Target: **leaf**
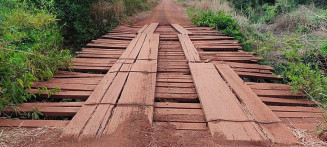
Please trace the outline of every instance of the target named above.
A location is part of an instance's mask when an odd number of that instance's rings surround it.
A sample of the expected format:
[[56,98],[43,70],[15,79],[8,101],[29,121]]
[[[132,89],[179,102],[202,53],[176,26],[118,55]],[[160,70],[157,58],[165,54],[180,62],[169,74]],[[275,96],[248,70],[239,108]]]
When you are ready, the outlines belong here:
[[17,81],[20,85],[22,87],[24,87],[24,83],[23,80],[22,80],[18,78]]
[[36,113],[39,115],[43,116],[43,113],[39,111],[38,107],[34,107]]

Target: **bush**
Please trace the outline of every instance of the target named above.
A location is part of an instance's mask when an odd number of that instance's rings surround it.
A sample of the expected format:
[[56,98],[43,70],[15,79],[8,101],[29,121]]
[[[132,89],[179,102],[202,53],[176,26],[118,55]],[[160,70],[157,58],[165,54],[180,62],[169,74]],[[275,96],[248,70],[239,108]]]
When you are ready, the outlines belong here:
[[[18,1],[9,1],[5,0],[0,3],[0,7],[1,11],[0,16],[0,45],[1,43],[0,52],[0,88],[0,109],[7,105],[14,105],[31,99],[33,95],[27,93],[25,90],[28,90],[35,80],[36,81],[51,78],[56,71],[67,68],[69,66],[71,58],[69,50],[60,50],[62,39],[60,28],[56,21],[56,16],[50,13],[46,8],[42,9],[26,1],[22,2]],[[52,7],[49,4],[47,8]]]
[[125,16],[129,16],[135,14],[140,11],[144,10],[149,9],[150,5],[149,6],[148,0],[55,0],[54,5],[55,9],[53,11],[57,16],[59,24],[63,27],[63,33],[64,41],[65,45],[75,49],[79,49],[80,48],[93,39],[97,38],[111,30],[117,26]]
[[[196,1],[193,5],[196,9],[189,8],[187,11],[193,23],[199,26],[210,26],[229,36],[233,36],[243,44],[243,49],[247,51],[250,49],[258,55],[264,57],[265,61],[262,64],[272,65],[277,73],[285,76],[284,82],[291,84],[293,92],[305,91],[310,97],[322,102],[327,106],[326,93],[327,95],[326,79],[323,72],[318,69],[319,61],[319,55],[321,46],[318,42],[323,38],[326,27],[327,15],[323,15],[322,11],[311,6],[299,6],[300,2],[295,0],[281,1],[259,1],[231,0],[235,5],[237,12],[241,12],[241,14],[233,12],[232,8],[229,8],[229,11],[210,5],[215,3],[208,2],[206,10],[202,10],[197,3],[202,3]],[[322,48],[322,53],[326,55],[327,49],[327,43]],[[242,17],[244,13],[250,18]],[[248,21],[249,19],[253,21]]]
[[212,27],[221,31],[221,33],[225,34],[229,36],[233,37],[237,40],[243,43],[245,42],[245,37],[243,33],[241,33],[240,28],[236,20],[231,16],[227,14],[223,11],[218,11],[214,12],[210,10],[200,10],[188,9],[187,12],[191,18],[191,21],[198,26],[207,26]]
[[314,69],[311,69],[312,65],[305,65],[304,63],[290,62],[286,68],[284,74],[284,76],[290,80],[289,85],[291,85],[292,89],[292,91],[297,92],[304,90],[310,97],[321,102],[323,102],[324,106],[327,107],[327,77],[324,77],[324,73],[323,72],[319,70],[317,66],[316,65]]
[[[105,33],[110,30],[118,24],[118,21],[113,14],[111,9],[111,5],[107,8],[111,12],[106,12],[105,15],[98,13],[92,13],[98,11],[92,11],[92,6],[97,4],[92,0],[56,0],[54,5],[55,9],[53,12],[57,15],[58,21],[61,26],[63,26],[63,31],[62,29],[64,40],[65,45],[71,48],[80,48],[93,39],[100,36],[100,35]],[[97,15],[105,16],[107,20],[100,19]],[[103,8],[105,8],[109,5],[105,4],[100,6]]]
[[132,15],[144,10],[150,9],[150,4],[149,6],[148,0],[123,0],[125,5],[126,11],[125,13],[130,16],[131,15]]
[[326,58],[327,58],[327,40],[326,40],[323,45],[321,51],[322,55]]

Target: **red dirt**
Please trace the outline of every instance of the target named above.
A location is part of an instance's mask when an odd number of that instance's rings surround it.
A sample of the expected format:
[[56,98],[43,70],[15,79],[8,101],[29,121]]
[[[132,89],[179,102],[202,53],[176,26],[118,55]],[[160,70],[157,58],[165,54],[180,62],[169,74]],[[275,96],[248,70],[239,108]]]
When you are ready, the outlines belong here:
[[137,25],[141,25],[153,23],[157,22],[163,25],[167,24],[168,25],[176,23],[183,26],[184,25],[192,25],[192,24],[187,16],[185,12],[185,8],[180,5],[181,4],[176,3],[171,0],[161,0],[159,4],[154,8],[153,9],[151,15],[145,18],[142,18],[138,20],[133,20],[135,21],[134,24]]

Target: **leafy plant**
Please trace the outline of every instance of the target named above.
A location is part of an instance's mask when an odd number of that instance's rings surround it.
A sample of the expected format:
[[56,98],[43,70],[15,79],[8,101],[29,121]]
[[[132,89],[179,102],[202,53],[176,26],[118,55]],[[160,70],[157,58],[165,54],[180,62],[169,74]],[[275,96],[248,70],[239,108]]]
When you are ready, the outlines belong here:
[[324,77],[324,73],[318,69],[317,65],[314,70],[311,69],[312,65],[306,65],[302,63],[294,63],[290,62],[285,70],[284,74],[286,78],[290,79],[289,85],[291,85],[292,89],[292,91],[297,92],[303,90],[309,94],[312,97],[324,103],[325,106],[327,106],[327,77]]
[[39,117],[44,115],[42,114],[44,113],[40,112],[41,111],[37,108],[39,107],[34,107],[34,112],[31,113],[31,116],[33,120],[37,120],[41,118]]
[[7,106],[11,106],[31,100],[36,95],[27,93],[35,81],[44,80],[52,77],[54,73],[61,69],[69,68],[68,67],[71,61],[70,51],[60,49],[62,41],[61,31],[55,15],[48,12],[52,8],[51,1],[40,0],[43,6],[37,6],[29,1],[13,1],[5,0],[0,3],[0,7],[1,11],[0,16],[0,42],[1,46],[0,51],[0,85],[1,89],[0,96],[0,110]]
[[244,34],[240,31],[240,28],[236,20],[231,16],[227,14],[223,11],[220,11],[214,12],[210,10],[197,10],[189,8],[187,12],[191,18],[191,21],[198,26],[207,26],[212,27],[221,31],[221,33],[225,34],[229,36],[233,37],[243,43],[245,42],[245,38]]

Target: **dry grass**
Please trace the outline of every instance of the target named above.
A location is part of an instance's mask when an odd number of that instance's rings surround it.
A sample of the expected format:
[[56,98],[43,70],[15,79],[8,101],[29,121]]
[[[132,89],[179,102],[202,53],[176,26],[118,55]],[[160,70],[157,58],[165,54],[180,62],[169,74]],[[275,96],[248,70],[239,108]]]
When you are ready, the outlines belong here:
[[315,7],[313,5],[308,7],[306,6],[301,6],[295,10],[285,14],[280,15],[280,16],[275,19],[274,23],[268,26],[267,31],[270,31],[276,33],[274,34],[278,34],[282,32],[293,32],[297,31],[299,27],[304,27],[302,28],[310,29],[310,31],[326,31],[327,29],[327,23],[323,17],[321,12],[314,11]]
[[113,3],[101,0],[92,4],[92,12],[95,19],[95,22],[98,23],[103,24],[101,25],[106,26],[108,22],[109,23],[110,23],[109,20],[111,17],[115,17],[117,21],[118,20],[122,20],[124,16],[125,6],[123,0],[118,0],[113,2]]
[[12,128],[9,127],[5,128],[1,128],[0,131],[0,146],[4,147],[19,146],[42,146],[42,144],[46,144],[51,145],[49,144],[54,143],[58,140],[60,135],[62,131],[62,128],[50,128],[46,127],[38,128],[16,128],[18,127]]
[[303,146],[318,147],[327,146],[327,143],[322,141],[316,137],[315,133],[311,131],[307,131],[299,129],[292,129],[292,131],[293,135],[297,137],[299,141],[298,143]]

